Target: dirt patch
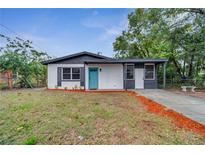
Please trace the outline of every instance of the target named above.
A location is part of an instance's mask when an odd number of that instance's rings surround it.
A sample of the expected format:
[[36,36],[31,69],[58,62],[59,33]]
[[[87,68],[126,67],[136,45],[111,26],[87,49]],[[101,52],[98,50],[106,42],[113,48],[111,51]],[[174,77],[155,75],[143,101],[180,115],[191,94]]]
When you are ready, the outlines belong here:
[[116,105],[116,106],[121,108],[124,109],[129,110],[127,111],[135,112],[136,113],[141,111],[142,109],[140,108],[136,108],[134,107],[130,104],[128,102],[124,102],[119,100],[120,101],[115,102],[114,105]]
[[114,135],[111,139],[113,143],[116,143],[117,140],[120,144],[131,144],[132,142],[132,141],[129,137],[129,132],[128,128],[124,127],[122,128],[120,128],[116,130]]
[[150,131],[154,129],[157,125],[155,122],[144,120],[140,121],[138,124],[142,129],[146,131]]
[[57,144],[61,145],[64,144],[72,144],[70,145],[75,144],[80,144],[81,141],[78,137],[78,136],[77,132],[73,129],[69,130],[69,131],[64,133],[64,135],[53,136],[53,134],[49,134],[48,137],[48,144],[56,145]]
[[127,137],[128,135],[128,131],[126,127],[122,128],[121,128],[117,130],[116,131],[114,135],[115,136],[122,140],[123,139]]

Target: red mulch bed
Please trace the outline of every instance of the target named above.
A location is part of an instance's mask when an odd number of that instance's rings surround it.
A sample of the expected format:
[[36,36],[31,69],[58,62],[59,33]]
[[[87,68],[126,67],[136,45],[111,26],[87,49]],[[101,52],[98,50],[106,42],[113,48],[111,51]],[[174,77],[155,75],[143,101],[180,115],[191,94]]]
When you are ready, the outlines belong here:
[[72,90],[58,89],[53,89],[49,88],[46,90],[53,91],[58,91],[71,92],[85,92],[85,90],[84,89],[80,90],[81,89],[77,90]]
[[171,118],[173,123],[177,126],[181,128],[182,128],[196,132],[204,136],[205,136],[205,125],[204,125],[193,120],[173,110],[168,109],[164,106],[143,96],[138,95],[134,92],[132,92],[129,94],[133,96],[139,101],[147,106],[147,110],[153,113],[157,114],[161,116],[166,116]]
[[93,93],[98,93],[117,92],[125,92],[134,97],[140,102],[146,105],[148,111],[159,115],[161,116],[165,116],[171,118],[173,123],[177,126],[191,131],[196,132],[204,136],[205,136],[205,125],[204,125],[193,120],[173,110],[169,109],[162,105],[143,96],[138,95],[136,92],[126,91],[123,90],[119,91],[113,91],[115,90],[107,91],[100,90],[98,91],[93,91],[77,90],[73,90],[55,89],[47,89],[49,90],[58,91],[70,92],[74,92]]
[[47,90],[54,91],[59,91],[70,92],[74,92],[75,94],[75,92],[90,93],[103,93],[118,92],[128,92],[125,90],[88,90],[80,89],[82,90],[78,89],[74,90],[70,89],[64,90],[66,89],[52,89],[48,88]]

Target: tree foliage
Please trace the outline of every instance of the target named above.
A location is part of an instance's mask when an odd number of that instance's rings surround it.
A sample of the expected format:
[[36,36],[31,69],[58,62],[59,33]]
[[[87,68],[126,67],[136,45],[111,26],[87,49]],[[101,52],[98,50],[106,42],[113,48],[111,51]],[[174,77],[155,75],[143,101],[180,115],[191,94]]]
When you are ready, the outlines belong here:
[[0,37],[6,40],[7,42],[6,46],[1,48],[0,51],[0,71],[2,72],[7,71],[9,70],[13,72],[13,74],[18,74],[18,82],[21,88],[22,87],[32,87],[34,83],[35,83],[38,87],[41,81],[41,85],[46,83],[46,67],[40,63],[42,61],[50,58],[47,53],[42,52],[38,51],[32,46],[32,42],[28,40],[23,40],[17,37],[14,39],[12,39],[4,35],[0,34]]
[[127,31],[123,31],[121,36],[118,36],[113,44],[114,50],[117,58],[133,57],[146,58],[166,58],[169,60],[168,65],[170,71],[168,72],[170,76],[177,76],[181,78],[191,78],[198,77],[205,69],[205,9],[137,9],[128,15],[128,19],[129,23]]

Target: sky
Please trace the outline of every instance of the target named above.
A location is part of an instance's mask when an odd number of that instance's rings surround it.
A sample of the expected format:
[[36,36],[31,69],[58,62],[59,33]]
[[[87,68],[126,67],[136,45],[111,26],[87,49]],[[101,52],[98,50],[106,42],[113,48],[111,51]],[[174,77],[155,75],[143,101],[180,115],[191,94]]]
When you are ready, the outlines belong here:
[[[114,56],[113,43],[116,37],[120,35],[122,31],[127,29],[128,24],[127,19],[128,14],[134,10],[130,9],[0,9],[0,33],[12,37],[18,36],[24,39],[28,39],[33,41],[36,48],[43,51],[48,53],[50,56],[57,57],[63,56],[83,51],[88,51],[96,53],[99,52],[106,56]],[[3,39],[0,39],[0,46],[4,45]],[[9,30],[4,27],[5,25]]]

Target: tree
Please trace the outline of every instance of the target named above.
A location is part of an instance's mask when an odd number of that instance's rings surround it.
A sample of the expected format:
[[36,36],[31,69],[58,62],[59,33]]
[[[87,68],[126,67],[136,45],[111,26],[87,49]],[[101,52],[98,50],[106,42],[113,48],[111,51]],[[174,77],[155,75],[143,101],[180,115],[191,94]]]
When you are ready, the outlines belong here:
[[205,58],[205,9],[137,9],[128,15],[128,19],[129,23],[127,31],[123,31],[121,36],[117,37],[113,44],[114,50],[117,58],[133,57],[146,58],[166,58],[169,60],[168,64],[170,72],[168,72],[168,76],[175,76],[176,78],[175,72],[177,72],[178,77],[183,78],[192,78],[197,77],[204,70],[205,62],[203,59]]
[[12,39],[4,35],[0,34],[0,37],[5,38],[7,42],[6,47],[0,49],[0,71],[2,72],[7,71],[9,70],[13,72],[13,74],[18,74],[20,87],[32,87],[33,80],[37,81],[37,86],[39,86],[39,81],[42,81],[42,83],[45,83],[46,79],[46,67],[40,63],[42,62],[40,61],[51,58],[46,53],[35,50],[33,46],[31,41],[27,40],[26,41],[19,38]]

